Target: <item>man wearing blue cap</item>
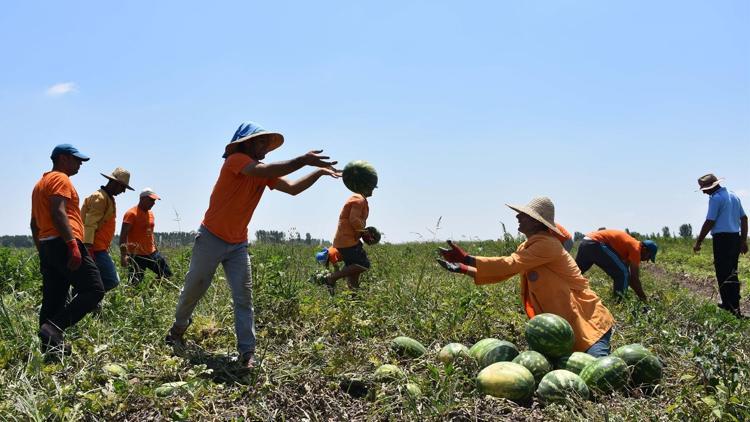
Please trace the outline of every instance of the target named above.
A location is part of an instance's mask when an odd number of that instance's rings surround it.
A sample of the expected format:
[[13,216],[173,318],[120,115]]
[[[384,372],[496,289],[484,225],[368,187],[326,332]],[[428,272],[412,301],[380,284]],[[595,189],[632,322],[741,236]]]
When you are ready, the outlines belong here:
[[[222,264],[229,285],[232,292],[235,328],[241,365],[246,368],[253,367],[256,342],[252,293],[251,267],[247,249],[248,245],[247,227],[264,191],[268,188],[292,195],[297,195],[310,187],[322,176],[340,177],[340,172],[332,167],[337,163],[326,161],[329,157],[320,155],[322,150],[312,151],[290,160],[266,164],[262,162],[266,154],[282,145],[284,139],[281,134],[267,131],[255,123],[247,122],[239,126],[231,140],[225,147],[223,156],[224,162],[210,198],[209,206],[194,242],[189,269],[176,307],[175,320],[166,338],[167,343],[179,347],[184,345],[183,335],[190,324],[192,313],[210,285],[217,267]],[[284,176],[306,166],[319,168],[295,181],[286,180]]]
[[[58,352],[64,350],[63,333],[66,328],[75,324],[88,313],[94,310],[103,297],[104,289],[99,271],[90,253],[84,245],[84,226],[79,208],[79,197],[69,177],[77,174],[81,164],[90,159],[70,144],[62,144],[54,147],[51,157],[53,164],[52,170],[45,173],[35,186],[32,193],[32,213],[30,225],[34,242],[39,254],[41,275],[43,279],[42,288],[42,305],[40,311],[40,329],[39,334],[43,351],[51,350]],[[77,294],[66,304],[71,285]]]
[[647,298],[642,288],[639,273],[639,266],[641,261],[654,261],[658,248],[652,240],[639,241],[626,232],[620,230],[606,229],[596,231],[586,235],[579,245],[576,258],[576,262],[582,274],[586,272],[595,264],[611,277],[614,283],[613,288],[615,295],[623,296],[629,285],[641,300],[646,302]]
[[747,235],[748,231],[748,219],[738,196],[720,185],[721,180],[713,174],[707,174],[698,179],[699,189],[710,197],[706,219],[697,238],[693,249],[697,254],[701,249],[701,244],[710,231],[712,238],[715,271],[718,283],[721,300],[719,307],[732,313],[739,318],[743,318],[740,308],[740,282],[738,276],[739,255],[748,253]]

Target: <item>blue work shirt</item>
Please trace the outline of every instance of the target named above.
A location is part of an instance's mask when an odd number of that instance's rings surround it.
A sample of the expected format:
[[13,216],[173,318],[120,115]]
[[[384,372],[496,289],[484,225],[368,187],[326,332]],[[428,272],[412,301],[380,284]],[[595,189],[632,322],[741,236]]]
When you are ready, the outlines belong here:
[[725,233],[740,233],[740,218],[746,215],[740,200],[734,192],[728,191],[724,186],[710,195],[708,212],[706,218],[715,222],[710,234]]

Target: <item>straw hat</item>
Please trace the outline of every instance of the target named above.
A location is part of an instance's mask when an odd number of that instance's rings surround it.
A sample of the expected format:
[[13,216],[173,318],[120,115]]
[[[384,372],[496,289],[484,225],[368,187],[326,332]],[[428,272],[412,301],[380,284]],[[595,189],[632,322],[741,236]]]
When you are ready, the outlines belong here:
[[101,173],[100,174],[106,178],[112,181],[119,183],[129,190],[134,190],[129,184],[130,176],[130,172],[121,167],[117,167],[110,175],[108,175]]
[[556,226],[554,219],[555,210],[552,201],[547,197],[535,197],[528,204],[523,206],[519,205],[505,205],[517,212],[526,214],[538,221],[542,223],[555,233],[562,236],[562,234]]
[[232,153],[237,144],[261,137],[266,137],[269,141],[268,153],[282,145],[285,139],[281,133],[266,131],[263,127],[253,122],[243,122],[235,132],[231,140],[225,147],[224,158],[225,158]]
[[710,173],[699,178],[698,181],[700,187],[699,188],[700,191],[705,191],[710,190],[719,185],[724,179],[722,178],[717,178],[714,174]]

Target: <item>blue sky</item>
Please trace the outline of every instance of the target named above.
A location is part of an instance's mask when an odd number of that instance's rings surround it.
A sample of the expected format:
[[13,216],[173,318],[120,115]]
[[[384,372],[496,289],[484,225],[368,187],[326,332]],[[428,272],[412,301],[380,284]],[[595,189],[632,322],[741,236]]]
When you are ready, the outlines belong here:
[[[56,143],[71,142],[93,157],[73,179],[82,199],[105,181],[99,174],[120,165],[131,171],[134,188],[152,187],[164,198],[155,208],[157,231],[177,230],[176,209],[183,231],[198,228],[220,167],[223,147],[241,121],[252,120],[286,135],[286,145],[268,156],[267,161],[286,159],[320,147],[343,163],[356,159],[367,159],[379,169],[380,183],[371,202],[370,223],[379,227],[392,242],[434,237],[428,230],[443,216],[437,238],[498,238],[501,220],[515,233],[515,217],[504,203],[524,203],[537,194],[550,196],[557,206],[557,219],[571,230],[586,232],[601,226],[651,232],[689,222],[697,229],[705,215],[707,197],[695,192],[697,177],[709,171],[727,178],[725,185],[739,193],[748,209],[750,190],[750,3],[746,1],[646,1],[330,2],[131,2],[113,5],[100,2],[14,2],[4,5],[0,20],[0,143],[5,153],[0,178],[5,199],[0,234],[28,234],[31,189],[42,173],[50,168],[49,153]],[[258,229],[297,230],[332,239],[339,210],[349,193],[341,183],[327,178],[296,198],[272,191],[265,194],[250,225],[250,233]],[[138,201],[136,192],[118,196],[119,215]]]

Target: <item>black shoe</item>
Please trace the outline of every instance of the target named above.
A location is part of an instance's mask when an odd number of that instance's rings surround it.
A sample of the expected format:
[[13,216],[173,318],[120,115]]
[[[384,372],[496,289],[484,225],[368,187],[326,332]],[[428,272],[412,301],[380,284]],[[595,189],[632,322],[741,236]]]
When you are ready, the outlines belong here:
[[64,343],[63,332],[60,330],[53,324],[47,322],[42,325],[38,333],[41,343],[41,349],[42,353],[61,353],[68,356],[71,352],[70,344]]

